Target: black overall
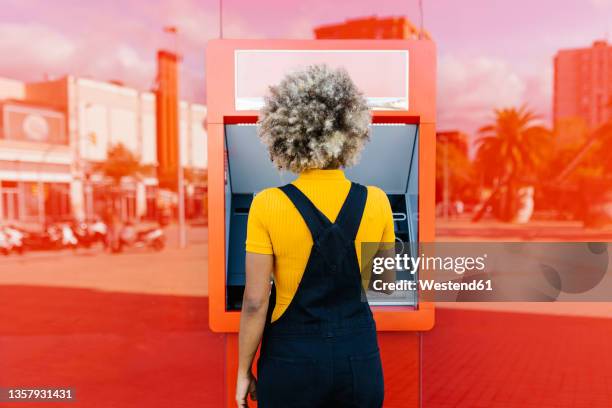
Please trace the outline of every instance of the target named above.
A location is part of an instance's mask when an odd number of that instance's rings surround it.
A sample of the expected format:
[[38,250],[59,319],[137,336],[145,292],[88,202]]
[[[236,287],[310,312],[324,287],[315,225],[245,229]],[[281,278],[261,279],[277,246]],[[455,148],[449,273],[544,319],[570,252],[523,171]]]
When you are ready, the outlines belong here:
[[361,221],[367,196],[367,188],[353,182],[335,223],[331,223],[297,187],[291,184],[281,187],[300,213],[312,235],[313,245],[303,276],[291,303],[279,319],[270,324],[271,313],[275,303],[275,291],[273,286],[267,320],[258,363],[258,382],[257,391],[260,408],[283,408],[354,407],[377,408],[382,406],[384,391],[382,370],[373,317],[364,295],[354,241]]

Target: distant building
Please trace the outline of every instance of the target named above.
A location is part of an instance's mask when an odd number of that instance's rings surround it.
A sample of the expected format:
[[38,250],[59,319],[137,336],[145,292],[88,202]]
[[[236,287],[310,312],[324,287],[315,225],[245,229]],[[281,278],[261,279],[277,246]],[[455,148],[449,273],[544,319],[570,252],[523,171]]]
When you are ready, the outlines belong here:
[[[113,83],[67,76],[56,80],[28,83],[0,78],[0,184],[0,221],[49,222],[72,218],[89,218],[103,213],[109,187],[108,182],[96,169],[96,164],[106,160],[109,146],[120,142],[139,157],[142,165],[152,169],[144,177],[124,179],[119,191],[120,211],[122,219],[154,218],[160,193],[155,170],[158,166],[156,127],[156,98],[154,93],[140,91]],[[181,102],[179,116],[181,162],[193,179],[207,168],[207,137],[204,125],[207,111],[204,105]],[[194,213],[202,210],[203,186],[189,179],[186,187],[188,206]]]
[[567,49],[558,51],[554,59],[553,119],[556,125],[565,120],[581,119],[589,128],[593,129],[612,118],[612,47],[605,41],[595,41],[590,48]]
[[[347,20],[343,23],[320,26],[314,29],[316,39],[418,39],[420,30],[405,17],[392,17],[380,18],[373,16],[363,18]],[[422,35],[422,39],[430,40],[431,38],[428,32],[423,31]]]

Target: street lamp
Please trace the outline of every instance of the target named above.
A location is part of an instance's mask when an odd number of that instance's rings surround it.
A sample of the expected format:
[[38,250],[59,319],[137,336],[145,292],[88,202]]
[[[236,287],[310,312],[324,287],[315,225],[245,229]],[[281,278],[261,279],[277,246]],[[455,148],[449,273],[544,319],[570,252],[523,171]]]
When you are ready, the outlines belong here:
[[37,186],[38,194],[37,199],[38,220],[40,224],[44,227],[47,221],[46,217],[44,189],[44,183],[42,177],[42,171],[41,167],[46,164],[47,156],[54,151],[57,146],[51,143],[43,152],[40,160],[37,167],[38,170],[37,175]]
[[[179,248],[185,248],[186,246],[185,206],[184,187],[184,173],[182,165],[180,126],[177,126],[177,179],[178,201],[179,242]],[[176,92],[177,98],[177,117],[180,123],[181,106],[180,105],[180,85],[179,83],[180,63],[178,37],[178,30],[176,26],[165,26],[163,31],[174,36],[175,43],[174,41],[175,54],[177,61]]]

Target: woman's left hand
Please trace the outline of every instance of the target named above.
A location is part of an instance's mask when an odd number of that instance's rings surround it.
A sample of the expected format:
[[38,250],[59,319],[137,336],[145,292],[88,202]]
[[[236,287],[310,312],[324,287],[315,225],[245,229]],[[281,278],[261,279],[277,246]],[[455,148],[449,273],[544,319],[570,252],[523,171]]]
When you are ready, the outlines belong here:
[[249,394],[253,401],[257,401],[256,394],[256,380],[250,370],[245,374],[238,373],[236,389],[236,397],[235,395],[237,406],[240,408],[248,408],[247,398]]

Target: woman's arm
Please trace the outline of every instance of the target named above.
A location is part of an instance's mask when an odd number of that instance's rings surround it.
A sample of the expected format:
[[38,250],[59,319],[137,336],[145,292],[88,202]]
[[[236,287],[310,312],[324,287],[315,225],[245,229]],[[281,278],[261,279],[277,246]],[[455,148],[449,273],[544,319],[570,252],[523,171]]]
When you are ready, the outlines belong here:
[[252,363],[263,334],[267,314],[274,260],[273,255],[251,253],[247,251],[246,258],[246,284],[243,298],[239,337],[239,355],[238,376],[236,392],[236,400],[239,407],[246,407],[247,394],[251,394],[251,398],[255,399],[255,384],[251,369]]

